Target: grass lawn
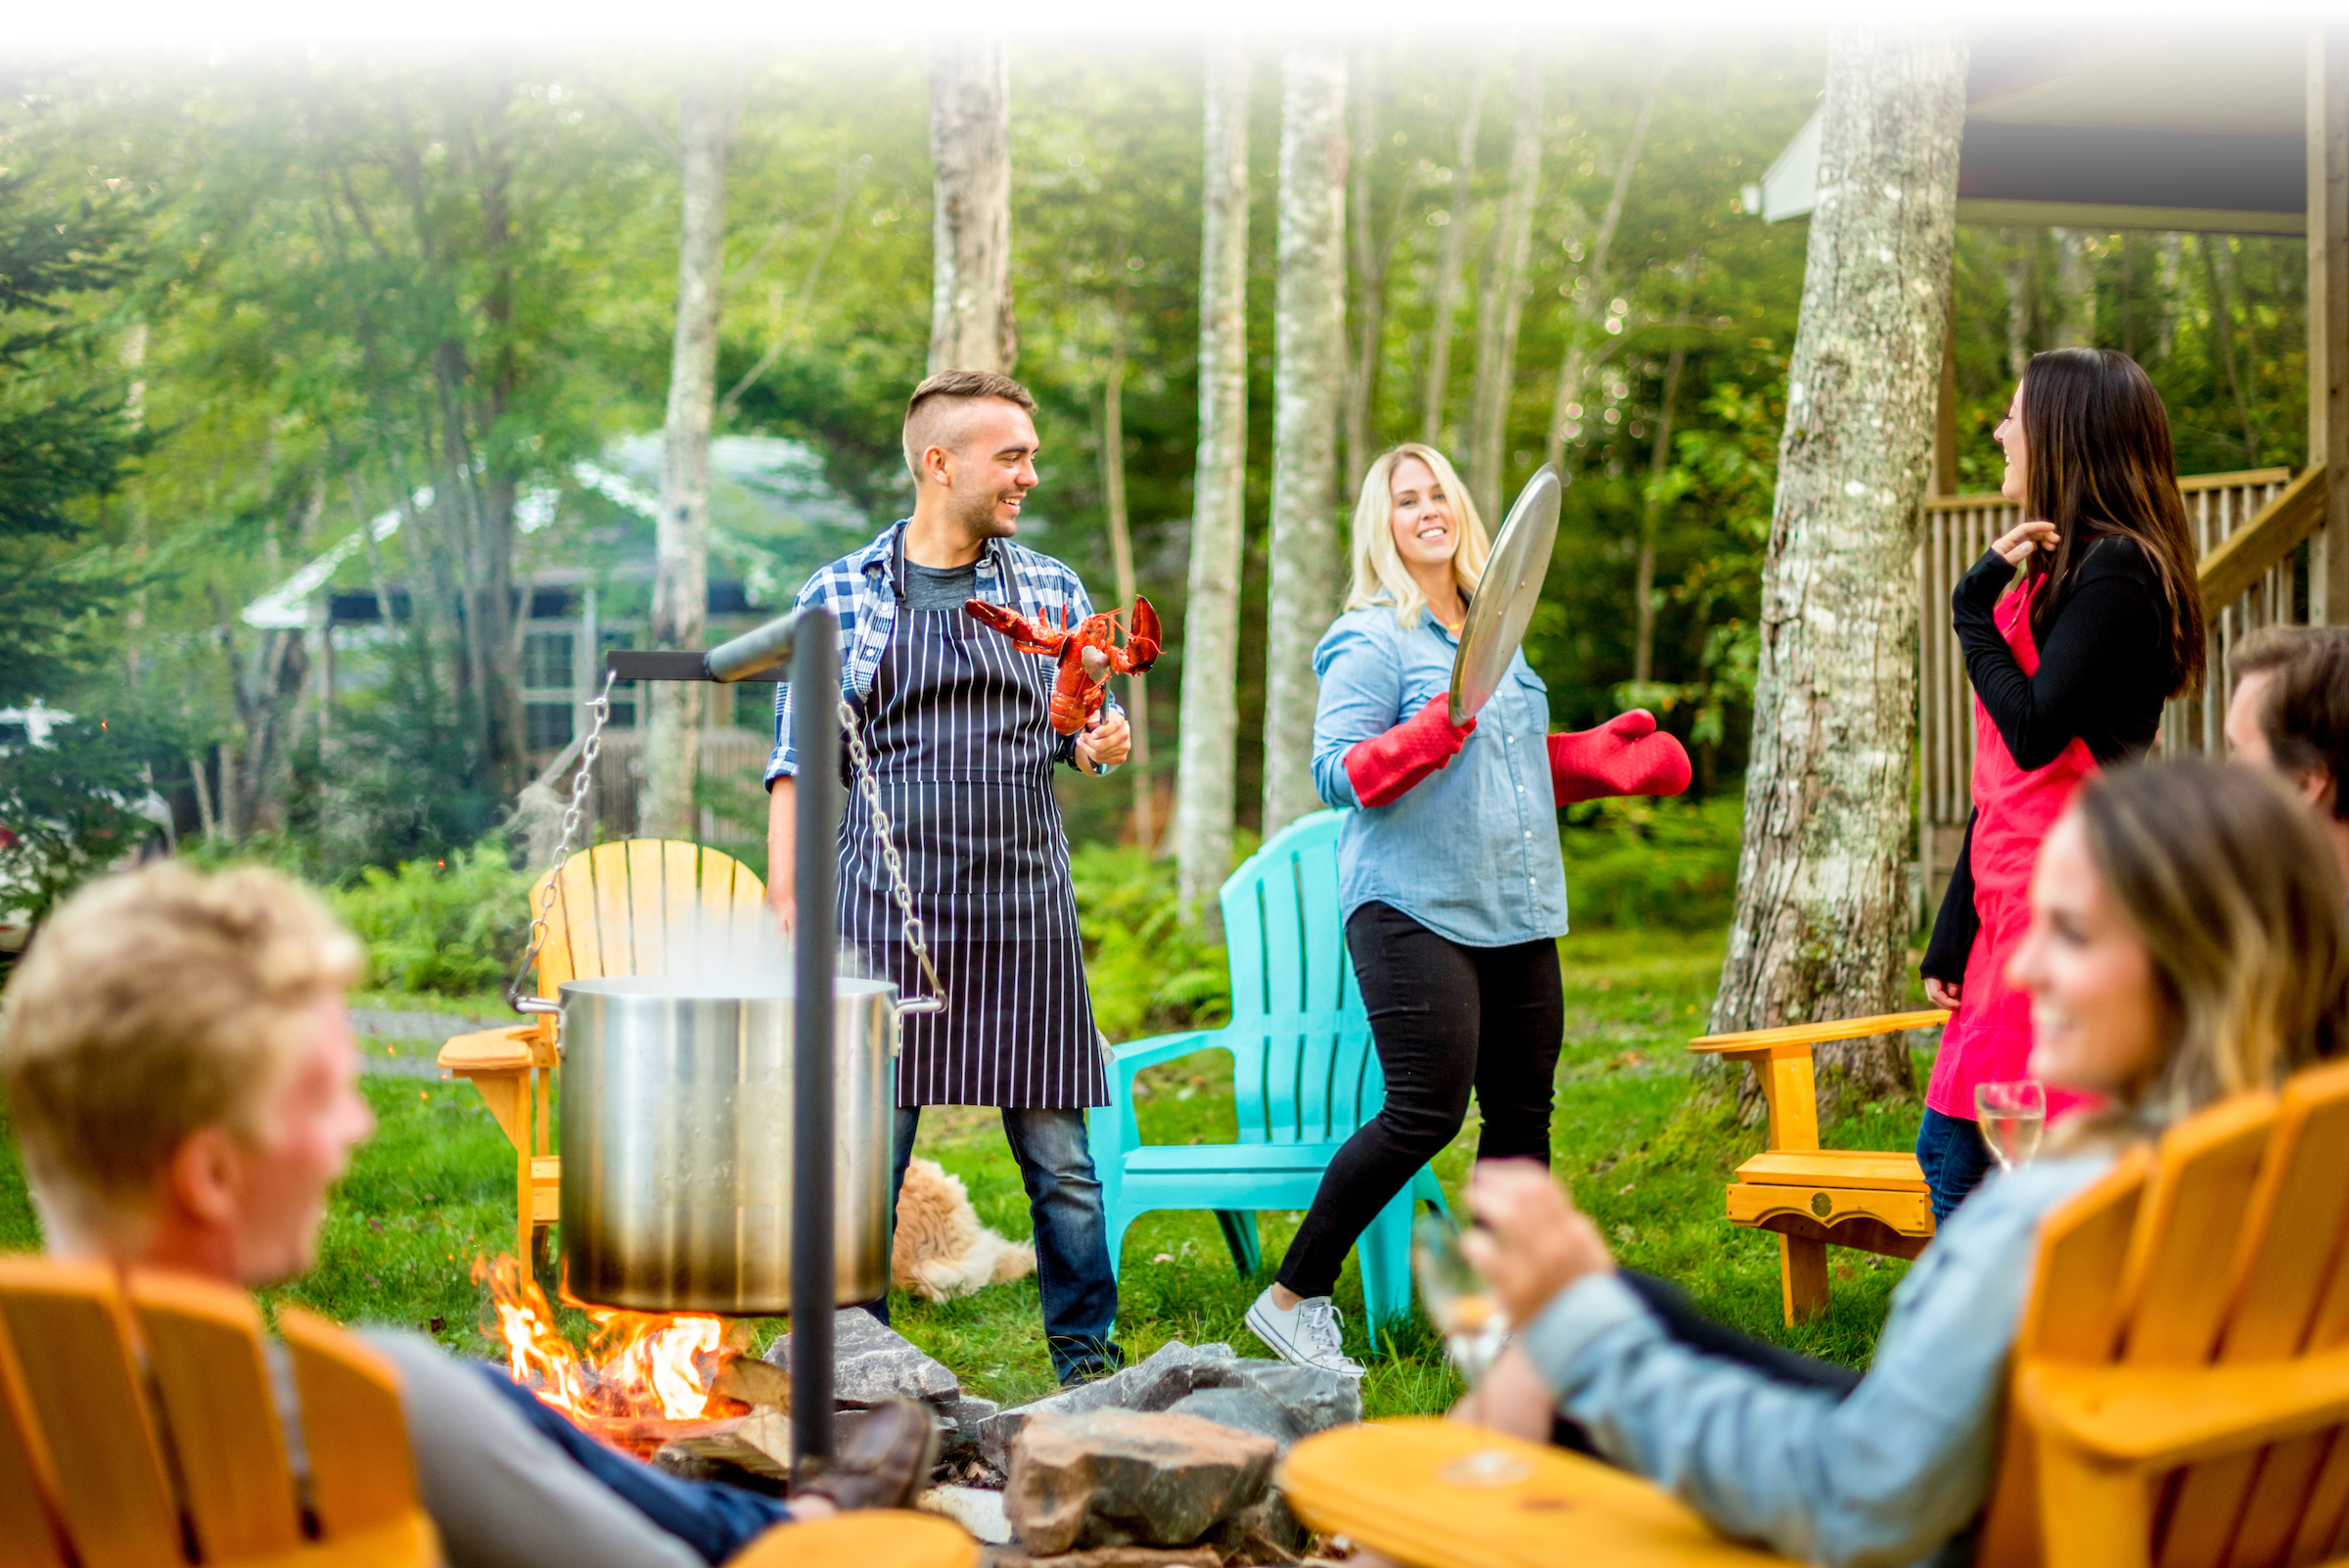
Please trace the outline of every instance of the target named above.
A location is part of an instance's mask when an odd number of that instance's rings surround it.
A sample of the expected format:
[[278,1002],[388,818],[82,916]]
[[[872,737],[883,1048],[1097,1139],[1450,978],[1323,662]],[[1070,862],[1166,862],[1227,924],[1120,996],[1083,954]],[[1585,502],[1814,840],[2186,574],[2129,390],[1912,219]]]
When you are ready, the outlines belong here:
[[[1904,1264],[1846,1251],[1832,1252],[1833,1311],[1821,1322],[1792,1331],[1781,1322],[1773,1237],[1729,1226],[1722,1217],[1722,1187],[1733,1166],[1760,1147],[1760,1132],[1688,1108],[1685,1039],[1700,1031],[1721,963],[1723,939],[1655,932],[1590,932],[1562,942],[1568,1021],[1553,1133],[1554,1165],[1627,1263],[1679,1280],[1707,1312],[1741,1329],[1854,1365],[1865,1362]],[[470,1085],[383,1073],[364,1084],[381,1125],[334,1197],[316,1271],[274,1294],[345,1320],[392,1321],[427,1330],[455,1351],[487,1355],[485,1293],[469,1278],[470,1261],[511,1243],[514,1168],[507,1144]],[[1174,1213],[1144,1217],[1125,1240],[1119,1340],[1136,1357],[1171,1340],[1230,1342],[1243,1356],[1265,1353],[1241,1324],[1246,1305],[1269,1278],[1238,1279],[1211,1215]],[[1052,1388],[1033,1278],[940,1306],[899,1297],[895,1322],[984,1396],[1014,1404]],[[946,1107],[926,1112],[919,1149],[964,1178],[984,1222],[1014,1237],[1030,1232],[1025,1197],[993,1111]],[[1235,1128],[1227,1057],[1207,1055],[1149,1071],[1138,1114],[1146,1139],[1173,1142],[1231,1137]],[[1460,1389],[1423,1319],[1404,1335],[1399,1355],[1370,1360],[1351,1265],[1338,1290],[1354,1354],[1369,1361],[1364,1400],[1371,1414],[1438,1409]],[[0,1119],[0,1251],[35,1248],[39,1240],[8,1125]],[[1910,1101],[1821,1129],[1827,1146],[1901,1149],[1912,1142],[1918,1109]],[[467,1004],[382,994],[353,998],[366,1007],[495,1017],[492,997]],[[388,1067],[415,1072],[433,1055],[432,1043],[375,1038],[366,1047]],[[1474,1120],[1435,1167],[1455,1202],[1473,1157]],[[1299,1216],[1267,1213],[1260,1219],[1268,1268],[1281,1254]]]

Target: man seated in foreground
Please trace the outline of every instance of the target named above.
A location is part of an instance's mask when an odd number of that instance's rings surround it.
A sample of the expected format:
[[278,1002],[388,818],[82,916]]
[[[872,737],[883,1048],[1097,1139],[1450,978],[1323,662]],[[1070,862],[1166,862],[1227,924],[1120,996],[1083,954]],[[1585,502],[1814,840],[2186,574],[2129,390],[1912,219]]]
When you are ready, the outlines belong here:
[[2279,772],[2316,813],[2337,860],[2349,876],[2349,632],[2333,627],[2274,626],[2253,633],[2228,659],[2234,680],[2223,724],[2229,753],[2235,760]]
[[[360,948],[311,896],[275,874],[253,869],[207,876],[167,861],[88,887],[50,917],[9,985],[0,1013],[0,1064],[47,1250],[54,1256],[191,1273],[246,1289],[280,1282],[311,1268],[329,1189],[374,1123],[357,1087],[358,1056],[342,997],[359,969]],[[721,1562],[768,1527],[851,1507],[904,1505],[928,1479],[937,1445],[933,1417],[910,1401],[884,1407],[859,1430],[831,1472],[785,1502],[741,1490],[675,1479],[583,1434],[494,1366],[459,1361],[417,1333],[376,1330],[365,1337],[396,1366],[420,1491],[453,1568],[697,1568]]]
[[2342,875],[2310,815],[2268,775],[2195,761],[2119,768],[2090,781],[2046,840],[2031,883],[2032,925],[2009,973],[2033,1000],[2033,1076],[2104,1100],[2050,1130],[2039,1161],[1991,1180],[1953,1217],[1898,1287],[1868,1372],[1846,1392],[1790,1380],[1719,1345],[1692,1346],[1622,1280],[1597,1228],[1539,1168],[1498,1163],[1478,1168],[1468,1197],[1479,1222],[1465,1246],[1521,1331],[1489,1379],[1495,1424],[1532,1438],[1577,1435],[1602,1458],[1653,1480],[1725,1532],[1822,1564],[1966,1563],[1991,1483],[2010,1352],[2032,1282],[2041,1220],[2107,1170],[2121,1149],[2228,1095],[2266,1085],[2349,1045],[2349,932],[2344,931]]

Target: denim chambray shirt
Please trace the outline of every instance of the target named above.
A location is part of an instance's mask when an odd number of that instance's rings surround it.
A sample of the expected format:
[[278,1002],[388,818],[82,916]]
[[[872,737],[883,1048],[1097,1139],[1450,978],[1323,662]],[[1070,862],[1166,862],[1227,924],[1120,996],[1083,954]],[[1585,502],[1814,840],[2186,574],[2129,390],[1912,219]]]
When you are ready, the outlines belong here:
[[1866,1376],[1846,1396],[1781,1382],[1754,1368],[1707,1355],[1670,1338],[1639,1298],[1613,1273],[1587,1275],[1563,1291],[1528,1325],[1519,1342],[1563,1411],[1581,1423],[1607,1459],[1652,1480],[1727,1534],[1814,1564],[1961,1567],[1974,1561],[1974,1525],[1990,1494],[2012,1347],[2033,1279],[2041,1220],[2112,1167],[2109,1155],[2051,1158],[1991,1179],[1958,1210],[1898,1286]]
[[1568,930],[1566,891],[1546,745],[1549,718],[1545,686],[1518,652],[1460,753],[1394,804],[1361,808],[1343,761],[1349,749],[1415,715],[1432,697],[1449,693],[1457,641],[1424,609],[1415,627],[1400,628],[1392,607],[1375,606],[1342,614],[1316,647],[1313,664],[1320,684],[1312,762],[1317,793],[1331,807],[1350,807],[1339,840],[1340,898],[1344,917],[1370,901],[1382,902],[1462,945],[1491,947],[1557,938]]

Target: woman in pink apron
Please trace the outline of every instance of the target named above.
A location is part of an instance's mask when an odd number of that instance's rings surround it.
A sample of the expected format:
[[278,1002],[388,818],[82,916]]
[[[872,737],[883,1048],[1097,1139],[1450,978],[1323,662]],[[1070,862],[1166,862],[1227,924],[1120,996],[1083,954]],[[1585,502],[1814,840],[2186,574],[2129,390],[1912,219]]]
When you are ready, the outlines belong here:
[[[1983,1177],[1990,1161],[1974,1119],[1977,1084],[2027,1078],[2032,1030],[2030,998],[2006,981],[2006,965],[2028,925],[2027,889],[2041,841],[2090,773],[2144,754],[2158,732],[2164,701],[2201,680],[2204,635],[2191,536],[2176,481],[2167,414],[2147,376],[2129,356],[2110,350],[2067,347],[2034,356],[1996,434],[2007,458],[2001,492],[2022,505],[2025,522],[1998,539],[1954,590],[1953,615],[1975,697],[1976,754],[1967,838],[1920,966],[1930,999],[1954,1010],[1930,1078],[1916,1150],[1938,1221],[1944,1219]],[[2077,1102],[2076,1095],[2049,1094],[2050,1121]]]

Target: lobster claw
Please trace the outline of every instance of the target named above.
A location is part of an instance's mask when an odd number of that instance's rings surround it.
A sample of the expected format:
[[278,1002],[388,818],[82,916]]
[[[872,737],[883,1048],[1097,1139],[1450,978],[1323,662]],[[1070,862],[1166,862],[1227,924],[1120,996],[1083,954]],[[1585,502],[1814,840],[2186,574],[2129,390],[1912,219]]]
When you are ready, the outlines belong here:
[[975,597],[966,599],[964,609],[972,618],[1007,636],[1020,651],[1048,656],[1058,656],[1070,633],[1033,620],[1005,607]]
[[1147,599],[1137,594],[1132,607],[1131,620],[1125,647],[1119,652],[1118,667],[1124,671],[1135,674],[1146,672],[1152,666],[1162,650],[1162,627],[1158,617]]

